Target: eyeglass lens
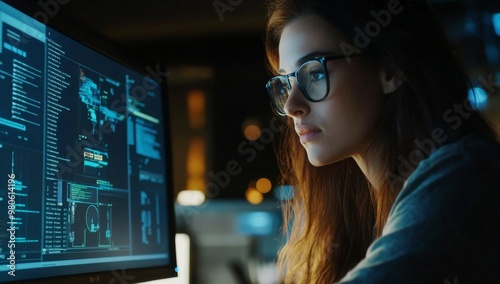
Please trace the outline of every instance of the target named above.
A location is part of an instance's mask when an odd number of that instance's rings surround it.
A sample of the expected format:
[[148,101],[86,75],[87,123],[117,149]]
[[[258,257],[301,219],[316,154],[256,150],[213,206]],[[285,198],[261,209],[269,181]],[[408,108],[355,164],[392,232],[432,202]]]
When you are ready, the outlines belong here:
[[[296,73],[298,85],[304,96],[310,101],[316,102],[322,100],[327,94],[328,84],[323,64],[316,60],[309,61],[300,66]],[[277,76],[268,83],[268,89],[273,101],[274,106],[279,114],[285,114],[284,107],[291,90],[291,84],[290,79],[285,76]]]

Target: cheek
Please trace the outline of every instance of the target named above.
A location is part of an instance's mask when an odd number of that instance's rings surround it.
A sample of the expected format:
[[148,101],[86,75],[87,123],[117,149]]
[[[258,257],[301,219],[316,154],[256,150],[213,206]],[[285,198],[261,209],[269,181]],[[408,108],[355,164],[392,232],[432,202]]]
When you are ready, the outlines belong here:
[[380,103],[383,98],[383,89],[377,72],[373,71],[362,65],[358,67],[352,66],[348,66],[344,70],[331,80],[332,84],[330,90],[330,95],[339,101],[344,107],[349,109],[354,112],[364,112],[367,114],[375,112],[378,113],[380,107]]
[[345,76],[339,76],[332,81],[329,97],[330,112],[336,122],[335,124],[346,131],[350,130],[352,131],[371,132],[375,127],[378,121],[382,108],[383,90],[377,75],[372,72],[354,72]]

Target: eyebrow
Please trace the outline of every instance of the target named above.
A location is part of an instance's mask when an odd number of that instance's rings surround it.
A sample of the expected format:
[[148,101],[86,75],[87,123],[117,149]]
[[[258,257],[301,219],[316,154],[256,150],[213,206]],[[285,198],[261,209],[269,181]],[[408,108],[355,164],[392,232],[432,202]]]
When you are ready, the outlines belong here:
[[[305,62],[307,62],[306,61],[319,56],[323,56],[329,54],[335,54],[333,53],[321,51],[315,51],[310,53],[309,53],[299,58],[296,62],[296,64],[297,68]],[[284,70],[283,69],[279,69],[277,72],[282,75],[289,74]]]

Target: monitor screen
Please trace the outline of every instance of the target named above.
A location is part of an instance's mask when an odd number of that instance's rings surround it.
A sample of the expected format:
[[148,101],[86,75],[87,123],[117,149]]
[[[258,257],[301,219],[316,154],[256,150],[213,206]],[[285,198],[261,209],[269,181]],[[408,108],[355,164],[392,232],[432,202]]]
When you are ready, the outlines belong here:
[[144,68],[129,63],[128,59],[115,57],[112,52],[99,49],[42,21],[44,19],[12,3],[26,1],[0,1],[0,263],[0,283],[25,281],[31,283],[44,282],[73,283],[132,283],[176,276],[175,237],[170,149],[165,80],[152,75]]

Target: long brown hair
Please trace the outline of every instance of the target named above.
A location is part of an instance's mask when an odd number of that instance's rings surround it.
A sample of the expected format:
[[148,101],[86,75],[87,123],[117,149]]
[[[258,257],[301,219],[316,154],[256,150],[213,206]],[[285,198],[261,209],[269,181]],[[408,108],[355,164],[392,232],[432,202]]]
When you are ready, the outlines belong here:
[[[339,280],[363,258],[368,247],[375,237],[380,236],[392,205],[405,180],[413,171],[421,160],[425,159],[436,148],[471,133],[475,133],[494,138],[493,131],[487,122],[468,103],[467,96],[470,86],[465,72],[452,51],[441,26],[425,0],[389,0],[274,0],[269,3],[266,36],[266,50],[270,71],[275,75],[279,64],[278,46],[282,30],[292,20],[308,14],[320,15],[344,35],[349,47],[362,51],[362,56],[378,67],[402,74],[404,81],[397,91],[386,96],[385,107],[375,142],[368,151],[369,163],[374,163],[383,175],[380,181],[381,186],[375,191],[351,157],[324,167],[314,167],[308,161],[306,153],[294,132],[292,119],[287,119],[282,141],[277,152],[283,183],[293,185],[294,197],[283,203],[283,230],[286,241],[278,256],[278,263],[285,283],[331,283]],[[356,27],[364,29],[367,24],[375,20],[374,14],[397,2],[401,5],[400,13],[391,15],[390,23],[381,27],[378,33],[371,38],[369,45],[362,48],[355,46]],[[458,104],[468,111],[468,117],[458,122],[450,112]],[[433,139],[437,130],[440,134],[440,142]]]

